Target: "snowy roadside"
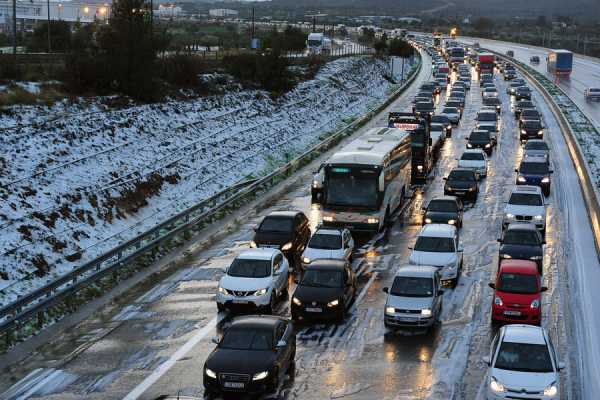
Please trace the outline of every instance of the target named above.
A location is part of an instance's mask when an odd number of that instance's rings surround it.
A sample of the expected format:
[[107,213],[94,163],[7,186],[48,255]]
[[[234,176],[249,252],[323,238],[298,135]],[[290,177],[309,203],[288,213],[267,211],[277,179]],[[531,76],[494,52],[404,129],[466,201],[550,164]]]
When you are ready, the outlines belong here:
[[[314,79],[303,83],[282,98],[273,101],[265,92],[239,89],[220,96],[139,106],[104,112],[100,101],[85,106],[58,104],[51,109],[36,107],[15,107],[11,113],[0,116],[0,126],[4,128],[21,124],[26,126],[0,131],[0,199],[0,305],[8,304],[18,296],[46,283],[228,186],[245,178],[261,176],[386,99],[394,87],[385,77],[386,63],[366,57],[339,59],[324,66]],[[39,126],[34,125],[62,112],[71,115]]]

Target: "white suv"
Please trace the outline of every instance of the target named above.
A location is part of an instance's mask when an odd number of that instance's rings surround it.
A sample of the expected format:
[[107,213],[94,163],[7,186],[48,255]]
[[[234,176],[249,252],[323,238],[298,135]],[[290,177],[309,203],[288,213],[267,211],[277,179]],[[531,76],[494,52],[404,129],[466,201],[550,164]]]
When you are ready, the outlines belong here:
[[277,300],[285,296],[288,289],[288,281],[289,263],[280,250],[268,248],[258,248],[240,253],[233,261],[220,281],[216,298],[218,310],[253,307],[271,313],[276,304]]
[[469,168],[473,169],[478,173],[480,177],[487,177],[487,172],[488,168],[487,163],[487,157],[484,151],[480,149],[466,149],[463,153],[458,161],[458,168]]
[[564,364],[558,361],[555,349],[547,332],[542,328],[531,325],[508,325],[501,328],[493,340],[489,356],[482,358],[489,367],[486,379],[487,400],[502,399],[526,399],[555,400],[560,398],[560,376],[559,371],[564,368]]
[[435,266],[439,268],[441,277],[443,283],[450,283],[454,287],[456,286],[463,266],[463,250],[459,246],[458,232],[455,226],[443,224],[427,224],[421,229],[416,242],[409,259],[409,263],[413,265]]
[[334,228],[321,228],[319,227],[311,237],[302,255],[301,259],[303,268],[316,259],[336,259],[351,262],[352,257],[352,253],[354,249],[354,241],[349,230],[345,228],[338,229]]
[[518,185],[513,188],[508,202],[505,207],[503,221],[503,229],[513,222],[520,222],[533,223],[544,236],[546,228],[546,213],[545,200],[541,188],[537,186],[522,185]]

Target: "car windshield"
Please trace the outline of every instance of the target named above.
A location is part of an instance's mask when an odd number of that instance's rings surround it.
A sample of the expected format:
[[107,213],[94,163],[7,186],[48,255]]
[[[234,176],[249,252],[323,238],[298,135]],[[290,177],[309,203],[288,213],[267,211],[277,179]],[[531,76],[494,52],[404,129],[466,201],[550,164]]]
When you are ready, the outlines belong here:
[[496,97],[488,97],[484,99],[483,100],[483,104],[486,105],[496,105],[500,104],[500,100]]
[[542,344],[533,344],[521,343],[503,342],[500,347],[494,368],[515,371],[539,373],[544,373],[553,372],[553,368],[549,352],[547,346]]
[[522,193],[513,193],[510,198],[509,204],[517,205],[536,206],[542,206],[543,202],[540,195],[536,194]]
[[494,93],[498,91],[496,89],[495,87],[491,88],[493,87],[488,87],[487,89],[486,87],[484,91],[489,93],[493,93],[492,92]]
[[538,279],[537,275],[512,273],[501,273],[499,279],[497,290],[508,293],[531,294],[538,293]]
[[458,207],[455,201],[447,200],[431,200],[427,208],[427,211],[440,212],[458,212]]
[[430,131],[443,131],[444,129],[444,125],[440,124],[431,124],[430,127]]
[[437,115],[439,116],[433,116],[431,120],[432,123],[439,123],[448,124],[450,123],[449,119],[445,116],[443,116]]
[[522,124],[528,129],[542,129],[542,126],[540,121],[536,120],[527,120]]
[[542,162],[522,162],[519,171],[523,174],[533,174],[542,175],[547,174],[549,170],[547,164]]
[[522,86],[516,89],[518,90],[516,91],[521,92],[529,92],[531,91],[528,87],[524,86]]
[[253,259],[235,258],[227,271],[227,275],[234,277],[253,278],[264,278],[270,276],[271,272],[271,260],[257,260]]
[[529,101],[524,101],[526,102],[518,102],[516,106],[516,108],[525,109],[530,108],[534,108],[534,107],[533,103]]
[[479,161],[484,161],[485,159],[483,154],[478,152],[466,152],[461,156],[461,160],[465,160],[474,161],[474,160]]
[[338,234],[327,234],[316,233],[310,240],[308,246],[309,248],[318,249],[333,250],[340,249],[342,246],[341,236]]
[[291,232],[293,229],[293,220],[289,218],[270,217],[266,217],[260,225],[258,231],[275,232]]
[[443,109],[443,113],[450,114],[458,114],[458,109],[454,107],[446,107]]
[[416,109],[420,111],[423,111],[432,110],[434,107],[432,103],[424,102],[418,102],[416,105]]
[[541,245],[536,232],[528,230],[516,230],[508,230],[505,234],[503,242],[504,244],[521,245],[536,245],[534,246]]
[[477,121],[495,121],[497,120],[497,116],[495,113],[489,112],[481,112],[483,113],[479,113],[477,117]]
[[548,146],[546,142],[540,141],[528,141],[526,145],[525,146],[525,150],[549,150]]
[[224,349],[239,350],[271,350],[273,347],[273,337],[271,331],[264,329],[250,329],[247,327],[241,328],[243,327],[238,328],[232,327],[226,331],[220,344],[219,347]]
[[539,119],[539,113],[536,111],[538,110],[523,110],[521,115],[522,119],[526,120],[527,119]]
[[470,135],[469,140],[474,141],[489,141],[490,139],[490,133],[488,132],[472,132]]
[[421,277],[395,277],[392,287],[389,295],[405,297],[433,297],[433,281],[431,278]]
[[418,236],[414,249],[414,250],[418,251],[429,252],[446,252],[446,253],[455,251],[454,245],[454,241],[452,238],[436,237]]
[[342,271],[336,270],[318,269],[315,268],[311,269],[307,269],[305,272],[300,284],[302,286],[316,287],[331,288],[338,288],[342,287]]
[[[456,101],[447,101],[446,104],[447,108],[446,106],[445,109],[450,108],[454,108],[458,109],[460,105],[460,102]],[[452,113],[456,113],[458,112],[454,112]]]
[[462,181],[466,182],[475,181],[475,177],[474,172],[473,172],[469,170],[454,170],[449,174],[448,181]]

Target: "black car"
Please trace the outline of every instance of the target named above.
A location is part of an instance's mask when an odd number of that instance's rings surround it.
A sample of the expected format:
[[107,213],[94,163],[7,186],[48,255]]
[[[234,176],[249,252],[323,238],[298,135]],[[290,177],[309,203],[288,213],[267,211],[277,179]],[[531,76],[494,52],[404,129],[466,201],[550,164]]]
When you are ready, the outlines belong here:
[[445,107],[456,108],[458,109],[462,118],[463,110],[464,112],[464,107],[460,99],[448,99],[445,103]]
[[436,123],[443,124],[446,128],[446,137],[451,137],[452,133],[452,123],[448,117],[443,115],[436,115],[432,116],[431,121],[432,124]]
[[462,227],[463,215],[463,208],[462,201],[455,196],[440,196],[432,199],[427,206],[422,208],[424,212],[423,219],[423,225],[431,223],[437,223],[454,225],[458,228]]
[[432,99],[435,95],[434,90],[432,89],[430,90],[426,89],[422,89],[417,93],[416,97],[422,97]]
[[528,185],[539,186],[546,197],[550,196],[551,180],[551,175],[553,172],[550,168],[547,157],[541,157],[524,157],[521,162],[518,169],[514,171],[518,173],[516,181],[516,185]]
[[543,139],[544,130],[543,126],[539,120],[524,120],[520,128],[520,138],[521,142],[525,142],[530,139]]
[[545,242],[535,225],[530,223],[518,223],[510,223],[503,234],[502,238],[498,239],[500,243],[499,254],[499,262],[504,259],[510,259],[531,260],[536,262],[539,272],[542,273],[543,261],[543,246]]
[[455,93],[454,91],[449,97],[447,100],[446,105],[448,105],[447,103],[450,101],[455,101],[459,102],[462,111],[465,107],[465,102],[466,102],[464,94],[463,96],[457,95],[456,91]]
[[281,250],[289,261],[291,266],[296,267],[300,267],[300,257],[311,235],[308,218],[301,211],[277,211],[271,213],[265,217],[255,230],[255,234],[253,239],[250,244],[250,247],[262,247],[277,248]]
[[355,300],[357,289],[357,278],[349,263],[339,260],[323,259],[314,261],[308,265],[292,297],[291,306],[291,315],[293,320],[306,319],[334,319],[340,321],[344,319],[348,306]]
[[476,173],[473,169],[461,168],[454,168],[447,177],[443,178],[446,182],[444,186],[444,195],[448,195],[466,198],[468,198],[474,203],[477,199],[479,190],[478,185],[478,177]]
[[234,393],[257,394],[274,392],[278,387],[281,380],[294,365],[296,350],[296,338],[293,323],[281,317],[273,316],[246,316],[233,319],[231,325],[226,330],[221,340],[213,339],[217,346],[208,357],[204,365],[203,383],[207,393]]
[[512,70],[506,70],[504,74],[504,80],[507,81],[515,79],[517,77],[516,73]]
[[514,110],[515,118],[518,119],[520,118],[521,111],[525,109],[535,109],[536,108],[533,102],[529,100],[520,100],[522,101],[518,101],[515,103]]
[[420,88],[421,91],[428,91],[438,94],[441,92],[441,89],[439,85],[435,82],[427,82],[423,84],[422,84]]
[[492,106],[496,108],[497,113],[501,113],[501,100],[497,97],[487,97],[483,98],[482,103],[485,106]]
[[531,100],[532,94],[531,89],[525,86],[520,86],[522,87],[518,87],[515,91],[515,98],[517,101],[522,100]]
[[435,110],[435,106],[433,102],[431,101],[420,101],[415,104],[413,112],[417,117],[421,117],[427,119],[425,120],[429,121]]
[[541,123],[542,119],[541,114],[535,109],[523,109],[520,114],[519,119],[519,126],[522,126],[523,122],[527,120],[531,120],[540,121]]
[[491,135],[489,131],[483,130],[473,130],[467,139],[467,143],[466,147],[470,149],[474,149],[479,148],[485,151],[488,156],[491,155],[493,149],[494,143]]

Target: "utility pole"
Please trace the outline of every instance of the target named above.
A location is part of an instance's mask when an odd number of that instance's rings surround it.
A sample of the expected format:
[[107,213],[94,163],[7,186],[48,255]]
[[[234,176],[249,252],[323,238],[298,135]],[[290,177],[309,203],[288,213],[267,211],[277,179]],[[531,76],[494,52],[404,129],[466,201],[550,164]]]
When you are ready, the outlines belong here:
[[255,9],[256,8],[252,7],[252,39],[256,38],[255,37]]
[[16,58],[17,48],[17,27],[16,6],[16,0],[12,0],[13,7],[13,11],[12,20],[13,24],[12,28],[13,32],[13,54]]
[[47,0],[47,26],[48,46],[48,53],[52,52],[51,51],[51,37],[50,18],[50,4],[49,0]]

